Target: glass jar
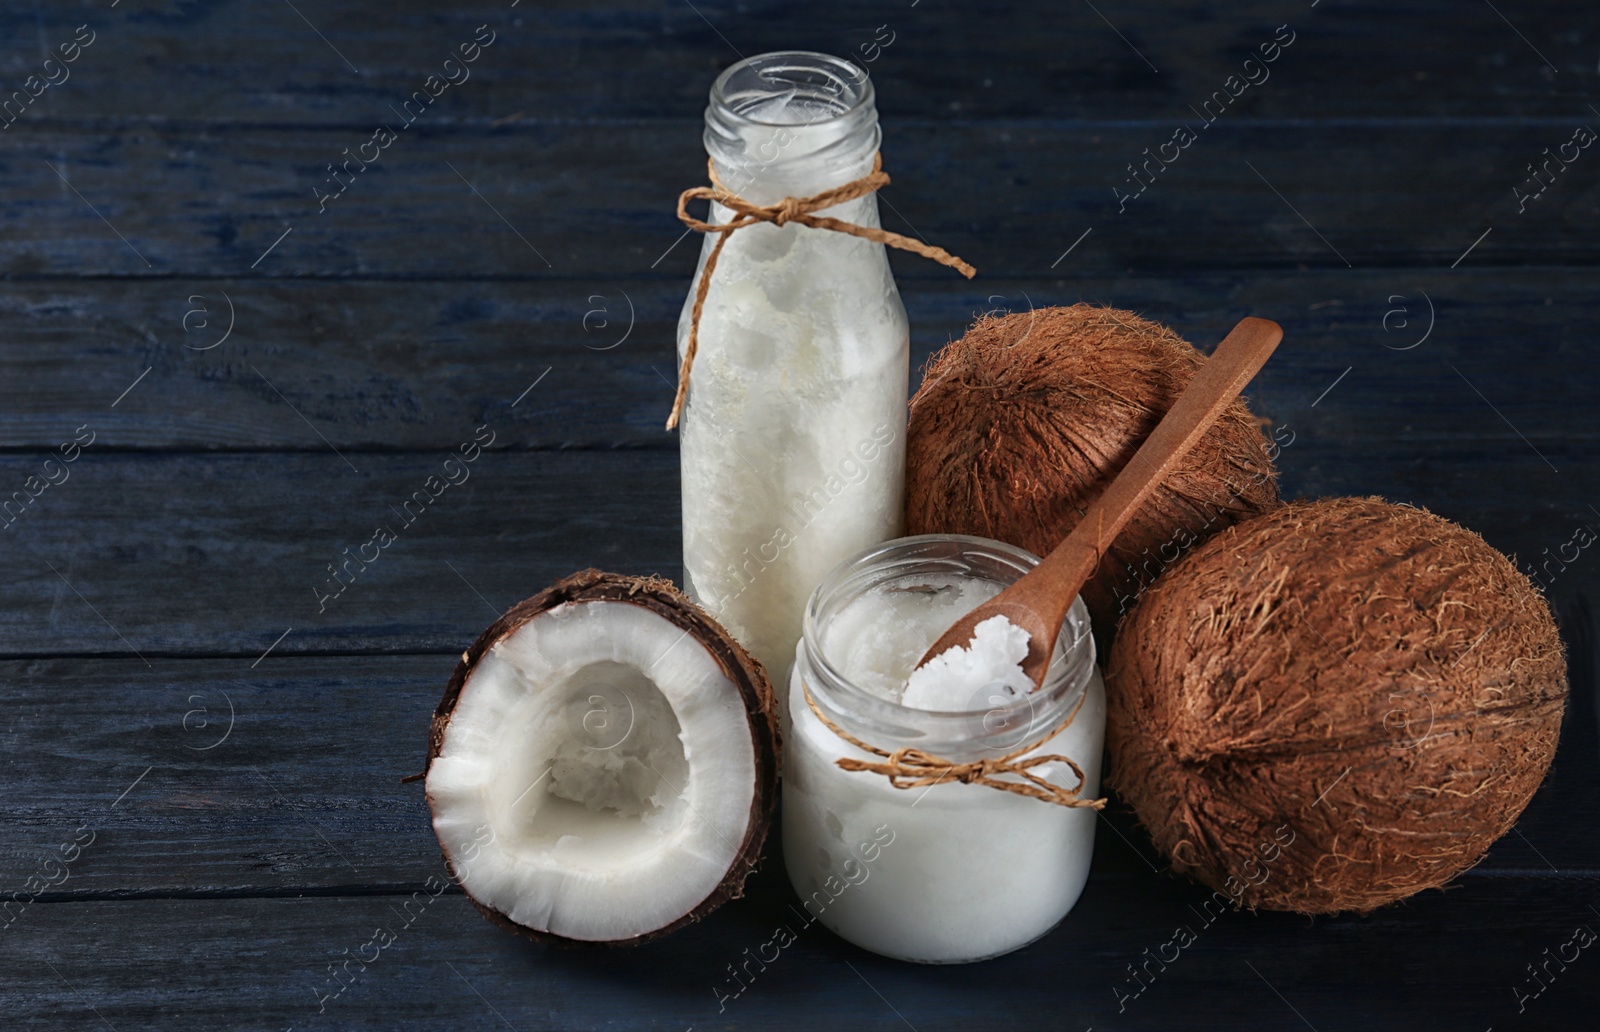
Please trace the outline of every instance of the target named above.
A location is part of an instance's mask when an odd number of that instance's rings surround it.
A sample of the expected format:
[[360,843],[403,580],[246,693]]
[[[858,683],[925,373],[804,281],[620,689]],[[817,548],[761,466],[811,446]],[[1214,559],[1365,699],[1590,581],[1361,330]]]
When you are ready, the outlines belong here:
[[[894,540],[847,560],[823,581],[810,599],[791,677],[783,805],[783,844],[786,869],[808,915],[862,948],[901,960],[956,964],[990,958],[1018,949],[1049,932],[1073,907],[1086,881],[1092,858],[1096,814],[981,785],[950,781],[899,790],[881,773],[844,771],[834,763],[841,756],[881,763],[881,758],[849,744],[822,723],[808,705],[806,691],[832,722],[862,741],[887,751],[911,746],[958,763],[998,756],[1047,734],[1077,709],[1071,723],[1026,756],[1055,752],[1075,760],[1085,774],[1080,797],[1098,794],[1106,700],[1085,605],[1076,599],[1056,643],[1044,686],[1019,698],[976,693],[969,711],[939,712],[906,707],[840,672],[850,660],[837,638],[876,632],[840,623],[868,595],[925,599],[941,591],[961,590],[962,599],[937,616],[900,606],[887,624],[903,666],[910,667],[950,624],[978,603],[963,587],[991,596],[1038,564],[1038,558],[1018,548],[973,536],[929,535]],[[1064,788],[1075,788],[1078,778],[1069,766],[1053,761],[1030,771]]]
[[[882,244],[835,231],[761,222],[732,233],[718,261],[704,308],[680,437],[684,578],[686,590],[758,658],[780,686],[800,630],[806,599],[828,571],[849,555],[901,532],[909,354],[908,322]],[[816,53],[790,52],[751,57],[727,69],[714,83],[706,116],[705,145],[724,187],[761,206],[834,188],[871,172],[880,137],[872,85],[862,69],[846,61]],[[815,213],[870,227],[880,226],[872,194]],[[688,337],[695,291],[691,289],[678,325],[679,362]],[[718,234],[705,234],[696,284]],[[713,202],[708,222],[729,222],[730,210]]]

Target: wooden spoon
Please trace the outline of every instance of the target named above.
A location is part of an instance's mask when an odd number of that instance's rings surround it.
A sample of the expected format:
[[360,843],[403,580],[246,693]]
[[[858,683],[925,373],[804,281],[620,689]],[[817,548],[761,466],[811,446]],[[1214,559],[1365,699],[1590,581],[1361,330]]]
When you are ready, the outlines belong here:
[[1132,514],[1217,419],[1268,359],[1283,336],[1281,326],[1269,320],[1248,317],[1240,321],[1209,358],[1128,463],[1090,507],[1073,531],[1028,573],[961,618],[934,643],[918,663],[919,668],[947,650],[972,643],[976,624],[1000,614],[1030,635],[1029,651],[1021,667],[1037,688],[1042,685],[1054,645],[1070,606]]

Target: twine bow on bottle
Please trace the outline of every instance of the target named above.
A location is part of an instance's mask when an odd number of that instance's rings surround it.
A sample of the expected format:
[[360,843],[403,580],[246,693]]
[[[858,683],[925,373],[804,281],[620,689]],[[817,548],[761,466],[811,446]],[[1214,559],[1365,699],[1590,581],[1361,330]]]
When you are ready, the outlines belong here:
[[[807,197],[785,197],[772,205],[757,206],[724,187],[717,174],[714,161],[707,159],[711,186],[696,186],[680,193],[676,216],[693,231],[721,234],[707,257],[695,294],[690,331],[679,373],[674,403],[665,428],[671,431],[677,424],[687,396],[691,369],[697,349],[699,329],[711,279],[723,248],[734,231],[764,221],[781,227],[791,222],[810,227],[845,233],[924,256],[952,268],[970,280],[977,272],[971,265],[941,248],[880,228],[863,226],[834,218],[817,216],[811,213],[871,194],[889,183],[891,178],[881,170],[881,153],[875,154],[871,173],[844,184]],[[721,204],[735,214],[728,223],[714,224],[692,217],[687,210],[687,203],[700,198]]]
[[[845,741],[883,759],[881,763],[846,757],[835,760],[836,765],[845,771],[877,773],[886,776],[893,787],[903,789],[934,785],[945,781],[978,784],[1071,808],[1104,809],[1106,799],[1084,799],[1080,794],[1087,780],[1080,766],[1070,758],[1059,754],[1044,754],[1022,758],[1059,733],[1072,723],[1087,696],[1086,691],[1065,719],[1043,736],[1001,756],[959,763],[915,748],[904,747],[890,752],[871,745],[845,731],[823,713],[807,688],[804,694],[810,709],[829,730]],[[1052,762],[1065,763],[1078,778],[1076,788],[1069,789],[1055,784],[1032,772],[1033,767]],[[1012,780],[1002,775],[1010,775],[1024,780]]]

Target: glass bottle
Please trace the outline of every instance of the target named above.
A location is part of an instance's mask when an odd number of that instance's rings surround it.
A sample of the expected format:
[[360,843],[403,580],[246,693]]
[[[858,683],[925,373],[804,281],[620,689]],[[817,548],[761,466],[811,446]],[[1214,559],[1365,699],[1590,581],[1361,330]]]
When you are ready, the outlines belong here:
[[1061,630],[1043,687],[1020,698],[980,687],[966,711],[945,712],[911,708],[885,697],[882,685],[898,681],[954,620],[1037,565],[1039,559],[1021,549],[983,538],[928,534],[892,541],[854,557],[828,576],[810,599],[791,677],[782,806],[784,863],[807,916],[863,948],[898,959],[928,963],[959,963],[987,959],[1022,947],[1049,932],[1074,906],[1086,882],[1092,859],[1096,814],[981,785],[953,780],[899,790],[879,773],[841,770],[834,761],[844,756],[877,763],[883,759],[844,741],[812,712],[805,692],[837,727],[883,751],[912,746],[957,763],[998,757],[1048,734],[1074,712],[1070,724],[1023,757],[1053,752],[1073,759],[1085,775],[1082,786],[1069,766],[1053,761],[1030,771],[1089,800],[1098,794],[1106,705],[1086,608],[1078,598]]
[[[761,222],[732,232],[715,269],[704,309],[680,431],[684,587],[767,667],[774,683],[782,686],[808,596],[830,569],[862,548],[896,536],[901,529],[909,363],[908,323],[882,244],[822,228]],[[728,68],[712,85],[703,140],[724,187],[762,206],[836,187],[871,172],[880,138],[872,85],[861,67],[817,52],[786,52],[754,56]],[[872,194],[814,213],[878,228],[876,199]],[[678,325],[679,363],[688,337],[695,290],[691,289]],[[713,202],[707,222],[729,222],[730,210]],[[707,233],[695,284],[718,234]]]

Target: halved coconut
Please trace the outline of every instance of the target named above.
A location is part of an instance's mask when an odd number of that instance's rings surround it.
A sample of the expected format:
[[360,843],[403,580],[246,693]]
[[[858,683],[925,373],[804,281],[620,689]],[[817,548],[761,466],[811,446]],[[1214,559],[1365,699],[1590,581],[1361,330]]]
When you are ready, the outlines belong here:
[[466,894],[490,920],[535,938],[621,944],[644,942],[700,918],[741,893],[770,825],[776,797],[777,730],[774,695],[762,667],[717,624],[666,580],[623,576],[590,569],[574,574],[509,610],[463,654],[433,719],[426,776],[427,797],[444,857]]

